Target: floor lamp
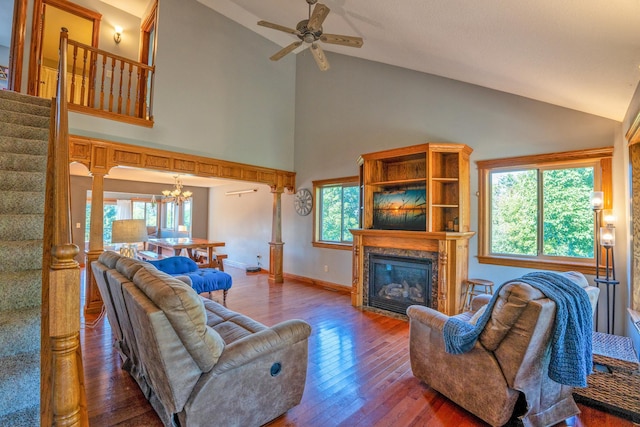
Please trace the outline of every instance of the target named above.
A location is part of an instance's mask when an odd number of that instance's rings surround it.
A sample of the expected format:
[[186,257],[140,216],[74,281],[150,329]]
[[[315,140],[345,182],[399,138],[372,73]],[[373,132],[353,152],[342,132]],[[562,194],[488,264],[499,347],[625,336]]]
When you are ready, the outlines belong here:
[[605,212],[604,218],[605,226],[599,228],[599,242],[605,252],[605,277],[596,277],[595,282],[606,286],[607,316],[607,334],[614,333],[615,325],[616,288],[619,283],[616,279],[615,272],[615,266],[613,249],[615,245],[615,225],[614,227],[615,216],[610,212]]
[[[599,287],[600,271],[600,256],[601,252],[600,243],[600,234],[598,231],[600,227],[600,217],[604,204],[604,193],[601,191],[592,191],[590,198],[591,207],[594,212],[595,220],[595,231],[594,235],[595,239],[595,255],[596,269],[595,282],[597,287]],[[598,302],[596,302],[595,319],[595,329],[598,330]]]

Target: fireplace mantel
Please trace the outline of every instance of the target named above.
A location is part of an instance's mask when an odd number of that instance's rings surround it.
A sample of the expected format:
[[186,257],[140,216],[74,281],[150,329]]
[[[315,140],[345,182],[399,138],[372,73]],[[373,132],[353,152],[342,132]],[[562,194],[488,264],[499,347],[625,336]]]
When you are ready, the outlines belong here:
[[353,239],[353,268],[352,305],[356,307],[363,307],[363,292],[364,286],[363,279],[364,263],[368,262],[365,258],[365,248],[391,248],[403,250],[418,250],[438,253],[438,299],[437,304],[438,310],[448,315],[458,314],[464,306],[463,281],[467,279],[468,263],[468,243],[470,238],[474,236],[475,232],[430,232],[363,229],[352,229]]

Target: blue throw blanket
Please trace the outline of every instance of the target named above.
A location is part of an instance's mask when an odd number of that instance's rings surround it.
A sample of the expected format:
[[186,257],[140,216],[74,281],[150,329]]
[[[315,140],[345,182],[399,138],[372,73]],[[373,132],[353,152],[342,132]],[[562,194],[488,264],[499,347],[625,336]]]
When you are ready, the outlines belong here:
[[539,290],[556,304],[556,313],[551,341],[551,351],[549,367],[549,378],[561,384],[579,387],[587,387],[587,376],[592,372],[592,309],[587,293],[577,284],[560,274],[545,272],[537,272],[503,283],[490,300],[485,311],[474,325],[457,318],[449,318],[442,329],[446,351],[453,354],[461,354],[471,350],[489,319],[501,287],[516,282],[526,283]]

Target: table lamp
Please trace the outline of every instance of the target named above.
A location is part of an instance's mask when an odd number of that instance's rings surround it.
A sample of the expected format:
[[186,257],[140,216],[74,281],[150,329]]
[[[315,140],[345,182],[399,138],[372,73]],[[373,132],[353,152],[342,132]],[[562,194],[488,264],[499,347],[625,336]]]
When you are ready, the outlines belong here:
[[148,237],[145,219],[126,219],[124,220],[114,220],[112,224],[112,243],[123,243],[127,245],[121,247],[120,254],[127,257],[135,258],[137,253],[137,243],[147,241]]

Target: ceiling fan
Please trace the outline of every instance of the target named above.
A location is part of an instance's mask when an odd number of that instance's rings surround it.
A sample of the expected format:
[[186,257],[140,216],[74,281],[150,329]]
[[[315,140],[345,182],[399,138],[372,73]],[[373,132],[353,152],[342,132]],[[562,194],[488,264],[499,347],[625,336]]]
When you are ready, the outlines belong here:
[[[324,52],[318,43],[318,40],[327,43],[360,48],[363,44],[363,39],[359,37],[330,34],[323,34],[322,25],[330,10],[326,5],[316,2],[319,0],[306,0],[309,6],[309,14],[308,18],[299,22],[294,29],[262,20],[258,22],[258,25],[292,34],[301,39],[285,47],[269,58],[273,61],[277,61],[300,46],[303,42],[311,45],[310,49],[319,68],[323,71],[329,70],[329,64]],[[315,4],[312,12],[310,7]]]

